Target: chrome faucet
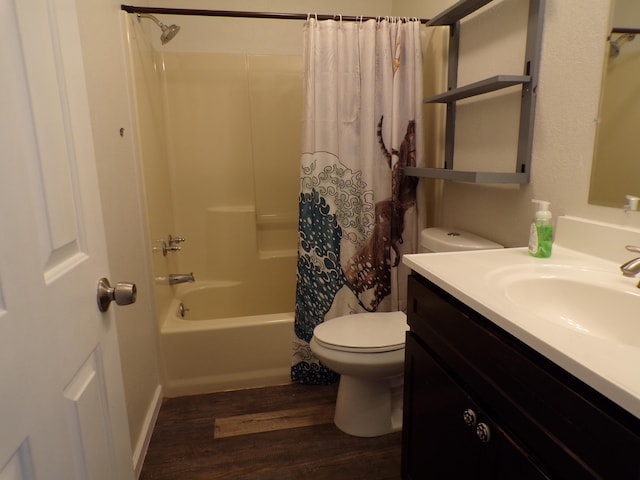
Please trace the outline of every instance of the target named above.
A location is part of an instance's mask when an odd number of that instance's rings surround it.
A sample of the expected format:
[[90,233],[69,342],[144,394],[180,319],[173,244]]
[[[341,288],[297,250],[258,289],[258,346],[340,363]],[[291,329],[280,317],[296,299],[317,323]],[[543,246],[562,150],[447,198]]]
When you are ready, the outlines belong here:
[[169,274],[169,284],[172,285],[191,282],[195,282],[195,279],[192,272],[188,274]]
[[[623,275],[629,277],[635,277],[640,275],[640,257],[637,257],[621,265],[620,269]],[[625,248],[629,251],[637,253],[640,253],[640,247],[636,246],[628,245]],[[638,286],[640,289],[640,282]]]

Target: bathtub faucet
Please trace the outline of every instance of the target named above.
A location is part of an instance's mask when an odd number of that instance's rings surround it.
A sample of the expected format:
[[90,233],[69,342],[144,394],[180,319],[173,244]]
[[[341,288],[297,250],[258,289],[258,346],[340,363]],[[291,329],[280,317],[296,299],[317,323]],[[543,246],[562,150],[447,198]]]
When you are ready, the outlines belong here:
[[169,284],[172,285],[191,282],[195,282],[195,279],[192,272],[188,274],[169,274]]

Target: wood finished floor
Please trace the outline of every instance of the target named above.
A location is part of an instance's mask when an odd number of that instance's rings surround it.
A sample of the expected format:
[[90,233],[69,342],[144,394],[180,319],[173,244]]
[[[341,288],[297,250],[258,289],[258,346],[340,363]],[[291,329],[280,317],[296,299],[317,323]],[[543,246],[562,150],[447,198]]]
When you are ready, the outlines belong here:
[[170,480],[236,479],[241,480],[355,480],[400,480],[400,433],[371,438],[352,437],[341,432],[332,422],[337,386],[309,386],[292,384],[281,386],[183,397],[164,400],[143,467],[140,480]]

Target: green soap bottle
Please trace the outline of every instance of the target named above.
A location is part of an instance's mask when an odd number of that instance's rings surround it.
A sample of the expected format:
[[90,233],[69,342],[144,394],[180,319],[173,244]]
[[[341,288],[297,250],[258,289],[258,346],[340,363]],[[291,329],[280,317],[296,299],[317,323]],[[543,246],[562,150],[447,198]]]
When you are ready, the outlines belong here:
[[530,230],[528,250],[530,255],[539,258],[547,258],[551,256],[552,245],[553,241],[553,234],[552,215],[549,209],[550,202],[533,199],[532,202],[538,204],[538,209],[535,214],[534,219],[531,225]]

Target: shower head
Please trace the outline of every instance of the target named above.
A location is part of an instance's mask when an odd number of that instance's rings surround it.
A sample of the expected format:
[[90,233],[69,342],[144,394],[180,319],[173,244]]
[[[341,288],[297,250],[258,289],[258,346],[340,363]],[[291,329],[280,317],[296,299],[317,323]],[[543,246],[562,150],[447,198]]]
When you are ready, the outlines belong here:
[[161,25],[162,30],[161,39],[161,43],[164,45],[175,37],[181,28],[175,24],[173,24],[169,26]]
[[608,40],[610,45],[609,53],[609,57],[612,58],[618,57],[620,54],[622,45],[627,42],[635,40],[635,34],[625,33],[616,38],[615,41],[610,35]]
[[157,18],[152,15],[148,14],[137,14],[138,21],[140,22],[142,18],[148,18],[152,20],[161,28],[162,32],[160,38],[162,45],[164,45],[174,38],[180,30],[180,27],[174,24],[168,26],[159,21]]

